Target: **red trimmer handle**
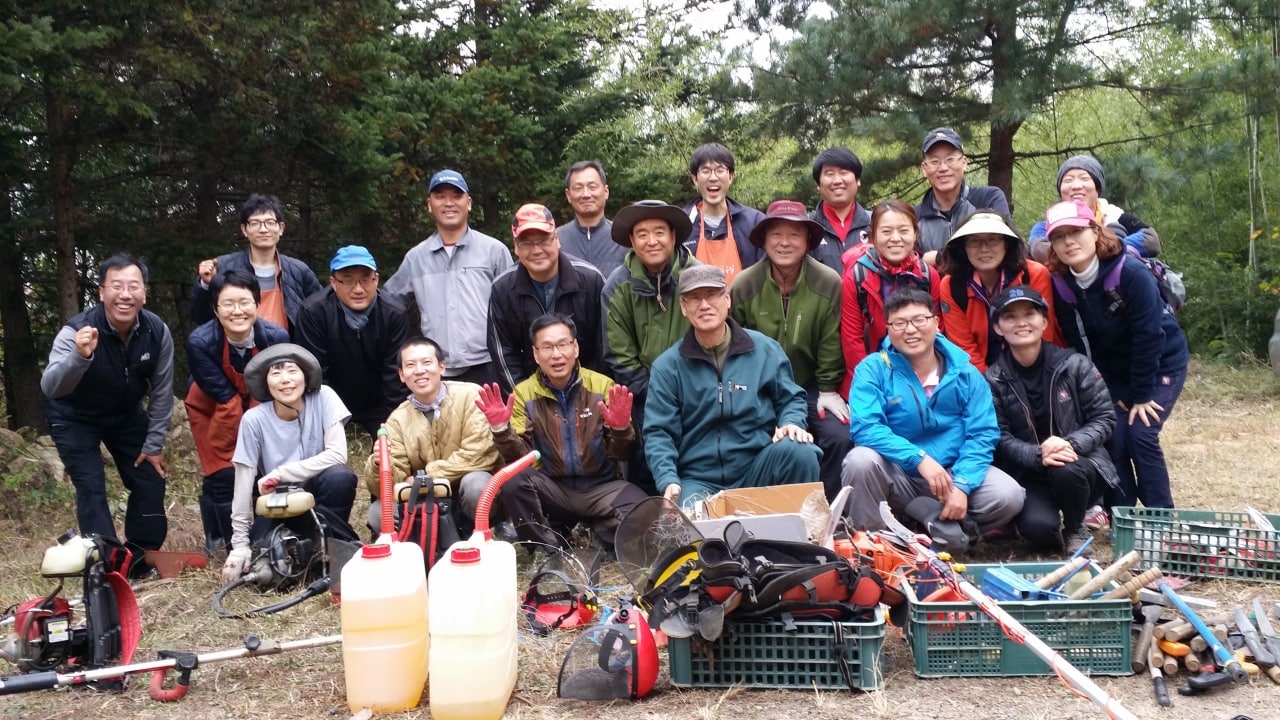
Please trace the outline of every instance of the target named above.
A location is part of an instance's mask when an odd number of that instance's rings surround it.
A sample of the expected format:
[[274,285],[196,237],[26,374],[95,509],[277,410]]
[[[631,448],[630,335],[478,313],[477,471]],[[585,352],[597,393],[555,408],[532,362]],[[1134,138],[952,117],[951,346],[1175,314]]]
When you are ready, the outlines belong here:
[[189,687],[189,673],[180,673],[178,678],[173,687],[168,689],[164,688],[165,678],[168,668],[154,669],[149,689],[149,697],[158,702],[173,702],[179,700],[187,694]]

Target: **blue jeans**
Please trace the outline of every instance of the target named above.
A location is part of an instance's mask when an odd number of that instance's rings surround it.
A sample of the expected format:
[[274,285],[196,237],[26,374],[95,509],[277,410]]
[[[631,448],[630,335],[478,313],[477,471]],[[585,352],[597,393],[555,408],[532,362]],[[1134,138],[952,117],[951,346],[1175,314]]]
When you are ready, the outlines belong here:
[[1111,489],[1108,499],[1108,506],[1135,506],[1139,501],[1147,508],[1174,508],[1167,466],[1159,438],[1159,434],[1177,401],[1186,379],[1186,368],[1174,372],[1159,375],[1152,399],[1164,408],[1159,414],[1159,423],[1148,427],[1139,420],[1129,423],[1128,412],[1117,406],[1115,427],[1107,443],[1107,448],[1116,467],[1120,480],[1119,486]]
[[67,473],[71,477],[76,493],[76,512],[80,532],[84,535],[94,534],[115,539],[117,535],[106,495],[106,477],[99,446],[105,444],[114,461],[123,485],[129,491],[124,524],[125,540],[140,560],[139,550],[159,549],[167,536],[167,518],[165,512],[166,482],[148,461],[133,465],[140,454],[148,429],[148,416],[141,409],[129,416],[95,423],[56,418],[50,421],[51,435]]

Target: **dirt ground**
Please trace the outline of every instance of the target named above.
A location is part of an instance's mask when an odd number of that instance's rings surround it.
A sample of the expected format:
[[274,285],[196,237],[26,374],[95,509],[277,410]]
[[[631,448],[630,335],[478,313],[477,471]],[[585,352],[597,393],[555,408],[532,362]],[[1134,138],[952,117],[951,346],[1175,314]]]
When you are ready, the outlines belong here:
[[[884,689],[876,692],[679,689],[667,682],[665,652],[657,689],[641,702],[589,703],[556,699],[556,676],[572,637],[565,633],[546,639],[522,632],[518,685],[504,718],[524,720],[581,720],[585,718],[712,720],[803,717],[809,720],[865,718],[908,720],[943,718],[1061,720],[1106,716],[1096,706],[1074,695],[1053,677],[917,679],[906,642],[891,629],[884,646]],[[1233,510],[1249,505],[1269,513],[1280,512],[1280,384],[1261,366],[1238,369],[1196,366],[1163,439],[1173,477],[1175,497],[1180,507]],[[266,657],[209,664],[196,670],[189,695],[174,705],[149,700],[146,676],[136,676],[122,694],[73,689],[32,692],[0,698],[0,716],[32,719],[133,717],[220,720],[228,718],[348,718],[340,648],[336,645]],[[201,652],[237,647],[247,633],[281,641],[339,633],[339,610],[326,599],[314,599],[281,614],[253,620],[221,620],[212,613],[208,600],[219,583],[215,567],[151,583],[138,593],[145,631],[135,660],[149,660],[161,648]],[[1280,688],[1264,678],[1197,697],[1174,696],[1174,707],[1163,711],[1155,704],[1148,675],[1100,677],[1095,680],[1139,718],[1229,720],[1239,714],[1258,720],[1280,720]],[[74,518],[71,511],[0,525],[0,608],[50,589],[37,572],[42,551]],[[174,482],[169,548],[197,547],[200,535],[194,482]],[[1184,591],[1227,605],[1260,597],[1268,608],[1280,600],[1280,585],[1201,581]],[[1017,544],[989,546],[971,561],[1038,560]],[[429,718],[426,707],[384,718]],[[1110,549],[1100,537],[1099,557],[1109,559]],[[0,676],[14,671],[0,660]],[[1173,687],[1186,682],[1179,676],[1168,680]]]

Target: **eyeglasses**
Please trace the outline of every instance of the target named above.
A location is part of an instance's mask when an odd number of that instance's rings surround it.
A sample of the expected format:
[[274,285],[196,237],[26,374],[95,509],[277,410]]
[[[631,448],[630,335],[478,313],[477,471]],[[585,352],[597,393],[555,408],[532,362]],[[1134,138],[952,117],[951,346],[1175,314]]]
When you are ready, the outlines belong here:
[[132,294],[136,294],[142,292],[145,286],[143,284],[135,282],[131,283],[124,283],[117,282],[101,286],[114,292],[119,293],[127,291]]
[[366,278],[345,280],[337,277],[330,278],[340,285],[348,288],[357,286],[364,287],[376,287],[379,278],[376,275]]
[[929,315],[918,315],[908,319],[896,319],[887,323],[888,327],[896,332],[903,332],[909,324],[917,329],[924,329],[935,316],[931,314]]
[[565,355],[577,340],[567,340],[554,344],[545,344],[535,345],[536,350],[549,355],[558,352]]
[[258,220],[252,219],[245,223],[249,229],[254,230],[262,228],[270,230],[276,229],[280,223],[275,219],[260,219]]
[[547,235],[536,239],[516,239],[514,242],[515,247],[522,249],[547,248],[551,245],[555,238],[553,235]]
[[922,162],[923,166],[931,170],[937,170],[944,164],[948,167],[954,169],[960,167],[967,157],[962,154],[958,154],[942,158],[930,158]]
[[600,192],[603,188],[603,184],[596,182],[590,182],[592,183],[581,184],[581,183],[572,185],[567,189],[572,193],[580,193],[584,191],[592,193]]
[[236,301],[221,301],[217,303],[217,308],[225,312],[231,312],[237,310],[247,311],[253,309],[257,304],[255,300],[251,299],[245,299]]
[[700,168],[697,173],[700,178],[707,179],[713,177],[727,177],[732,171],[727,166],[720,165],[716,166],[704,166]]
[[1005,238],[1001,236],[970,236],[965,239],[965,245],[968,249],[991,248],[999,247],[1005,244]]

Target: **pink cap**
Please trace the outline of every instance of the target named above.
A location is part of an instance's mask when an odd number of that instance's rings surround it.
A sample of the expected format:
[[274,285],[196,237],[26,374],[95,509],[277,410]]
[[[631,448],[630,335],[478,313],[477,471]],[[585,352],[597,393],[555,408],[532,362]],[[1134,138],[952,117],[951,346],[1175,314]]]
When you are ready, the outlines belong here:
[[1085,203],[1079,200],[1073,200],[1056,203],[1046,210],[1046,234],[1051,234],[1059,228],[1068,227],[1087,227],[1096,220],[1095,214]]

